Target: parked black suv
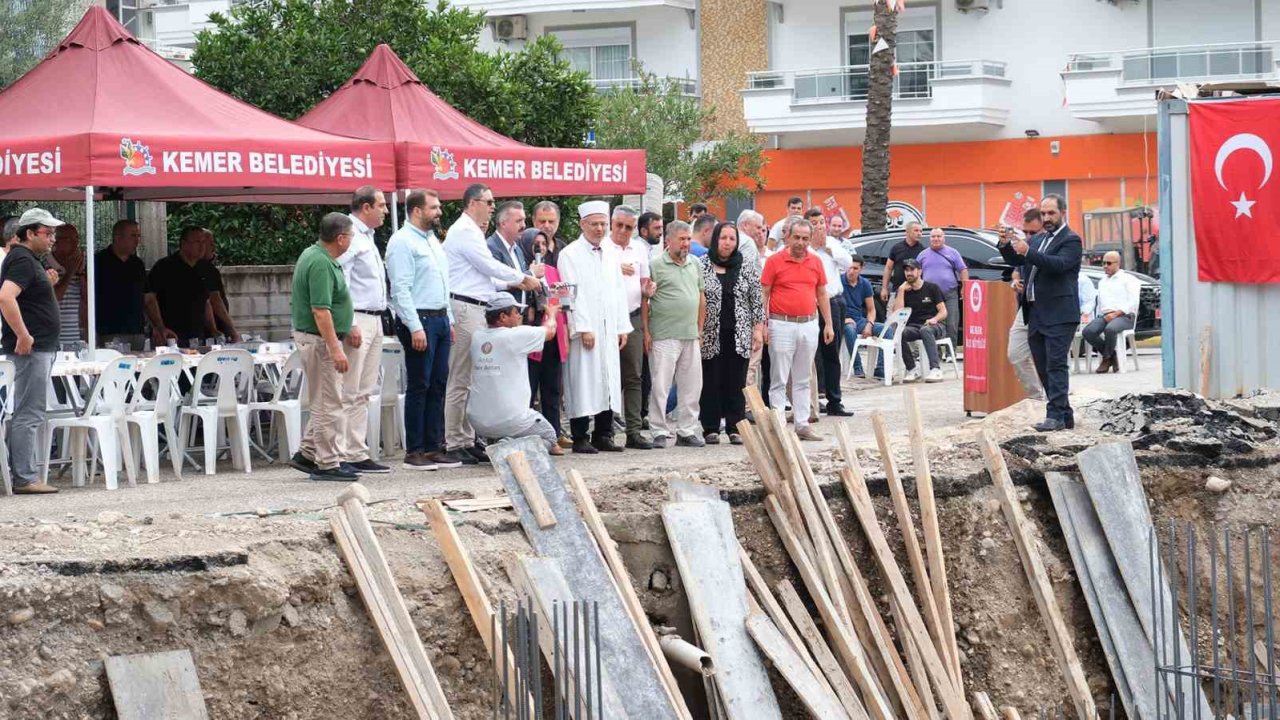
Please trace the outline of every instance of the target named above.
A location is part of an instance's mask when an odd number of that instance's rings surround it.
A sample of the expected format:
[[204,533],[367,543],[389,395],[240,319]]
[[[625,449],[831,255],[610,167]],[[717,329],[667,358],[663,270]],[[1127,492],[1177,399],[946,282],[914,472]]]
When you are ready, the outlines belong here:
[[[997,247],[998,237],[995,232],[954,227],[943,227],[947,244],[960,253],[969,269],[970,278],[977,280],[1010,280],[1012,270],[1003,260]],[[877,310],[882,318],[884,309],[879,302],[878,295],[886,261],[892,247],[905,238],[905,231],[900,229],[856,235],[846,241],[845,246],[856,252],[865,262],[862,274],[870,281],[877,294]],[[1135,329],[1139,339],[1160,335],[1160,283],[1152,277],[1134,272],[1130,272],[1141,281],[1140,304]],[[1096,286],[1105,273],[1100,267],[1085,265],[1081,270]],[[925,228],[921,242],[927,247],[930,228]]]

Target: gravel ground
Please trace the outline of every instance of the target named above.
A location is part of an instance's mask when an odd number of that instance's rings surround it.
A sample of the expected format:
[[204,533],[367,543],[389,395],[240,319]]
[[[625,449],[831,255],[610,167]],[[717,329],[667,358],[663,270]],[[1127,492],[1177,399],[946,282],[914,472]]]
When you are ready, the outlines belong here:
[[[67,516],[92,517],[105,510],[137,516],[178,512],[193,515],[317,509],[329,506],[342,488],[341,484],[312,482],[286,466],[258,463],[250,474],[237,473],[225,462],[213,477],[188,472],[180,482],[163,470],[160,483],[106,492],[99,483],[83,488],[68,487],[69,477],[61,482],[64,491],[57,495],[0,497],[0,523],[35,519],[57,521]],[[745,461],[742,448],[724,444],[702,448],[680,448],[578,457],[570,453],[558,461],[564,468],[577,468],[594,488],[625,482],[637,475],[649,476],[668,469],[689,472]],[[499,492],[500,486],[491,468],[486,465],[435,472],[404,471],[394,458],[392,474],[363,479],[375,500],[398,499],[410,503],[422,497],[466,493],[482,496]],[[857,440],[872,438],[866,413],[875,407],[883,410],[892,433],[905,433],[905,416],[902,410],[902,386],[887,387],[859,380],[845,383],[846,405],[857,413],[849,424]],[[1078,405],[1088,400],[1156,389],[1161,386],[1159,351],[1142,352],[1142,369],[1136,373],[1072,376],[1073,401]],[[963,410],[962,383],[948,372],[946,382],[915,385],[929,433],[944,435],[968,420]],[[827,441],[807,444],[811,454],[834,448],[834,419],[825,417],[814,428],[827,437]]]

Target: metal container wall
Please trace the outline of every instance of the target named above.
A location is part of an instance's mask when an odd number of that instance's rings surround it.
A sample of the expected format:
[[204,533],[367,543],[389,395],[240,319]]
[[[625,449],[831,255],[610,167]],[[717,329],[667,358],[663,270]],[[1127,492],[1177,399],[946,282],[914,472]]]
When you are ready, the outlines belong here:
[[[1160,102],[1158,131],[1160,194],[1163,385],[1201,393],[1202,375],[1201,335],[1205,327],[1211,328],[1207,397],[1228,399],[1265,388],[1280,388],[1280,284],[1207,283],[1199,281],[1189,171],[1190,160],[1187,103],[1181,99]],[[1280,242],[1280,238],[1240,237],[1241,243]]]

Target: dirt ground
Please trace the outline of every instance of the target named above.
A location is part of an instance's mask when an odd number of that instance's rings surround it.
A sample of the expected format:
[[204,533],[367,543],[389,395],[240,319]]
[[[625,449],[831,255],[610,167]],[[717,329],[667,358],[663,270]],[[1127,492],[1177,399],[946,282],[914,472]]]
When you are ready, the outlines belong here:
[[[217,475],[108,492],[96,486],[46,498],[0,498],[0,718],[114,718],[102,663],[108,655],[191,648],[212,718],[377,718],[409,716],[405,694],[329,535],[327,507],[342,487],[309,483],[288,469],[268,468],[238,477],[226,470]],[[1043,552],[1094,694],[1104,708],[1111,689],[1109,676],[1042,478],[1046,470],[1071,470],[1075,453],[1100,441],[1124,437],[1136,442],[1156,522],[1172,519],[1233,525],[1270,524],[1280,508],[1280,449],[1273,420],[1265,417],[1275,398],[1207,409],[1176,393],[1145,404],[1118,398],[1131,390],[1154,390],[1159,378],[1157,356],[1138,374],[1081,377],[1073,397],[1082,418],[1078,431],[1041,436],[1029,431],[1041,410],[1028,402],[983,420],[967,420],[959,406],[959,382],[917,387],[930,429],[930,451],[966,685],[1031,714],[1066,697],[1021,566],[972,438],[987,427],[1000,439]],[[724,446],[564,459],[585,474],[653,622],[689,633],[687,607],[657,512],[667,495],[666,479],[671,473],[715,485],[733,506],[736,532],[770,584],[784,578],[803,588],[761,506],[762,488],[738,447]],[[488,718],[492,678],[482,644],[429,530],[411,501],[430,495],[497,492],[491,468],[454,473],[398,473],[369,482],[375,528],[457,718]],[[850,405],[860,413],[850,421],[882,524],[897,552],[900,540],[866,418],[869,408],[881,407],[900,448],[896,459],[913,493],[899,388],[863,387],[852,389]],[[508,555],[531,552],[512,510],[494,510],[453,516],[493,600],[514,598],[503,564]],[[834,472],[841,460],[830,442],[806,447],[852,549],[877,594],[884,592]],[[1203,489],[1209,473],[1235,483],[1225,494]],[[1130,417],[1141,408],[1146,419],[1135,427]],[[830,418],[816,426],[830,434]]]

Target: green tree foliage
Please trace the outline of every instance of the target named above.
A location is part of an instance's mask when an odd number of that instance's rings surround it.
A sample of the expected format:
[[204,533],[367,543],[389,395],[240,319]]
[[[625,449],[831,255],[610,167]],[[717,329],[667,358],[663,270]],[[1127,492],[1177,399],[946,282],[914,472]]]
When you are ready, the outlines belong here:
[[71,28],[86,4],[83,0],[0,0],[0,88],[6,87],[39,62],[55,44],[59,42]]
[[632,87],[616,88],[604,95],[596,122],[597,145],[602,148],[640,148],[646,151],[648,171],[663,177],[665,194],[691,202],[749,195],[763,188],[762,170],[765,163],[762,143],[756,137],[734,132],[708,136],[705,130],[714,118],[714,108],[702,108],[696,98],[685,95],[677,81],[655,76],[636,63],[635,73],[639,81]]
[[[442,3],[425,7],[421,0],[259,0],[234,6],[229,15],[211,14],[212,29],[199,33],[192,61],[197,77],[249,103],[289,119],[296,119],[329,95],[355,72],[379,43],[387,43],[433,92],[476,121],[530,145],[579,147],[600,102],[585,74],[575,71],[559,57],[560,46],[552,36],[534,39],[518,52],[483,53],[476,46],[485,23],[483,14]],[[317,208],[296,209],[265,206],[218,207],[215,213],[194,205],[169,205],[173,232],[188,224],[210,227],[219,239],[219,251],[228,263],[261,264],[292,260],[315,236],[315,220],[322,212]],[[446,223],[458,214],[452,203],[446,205]]]

